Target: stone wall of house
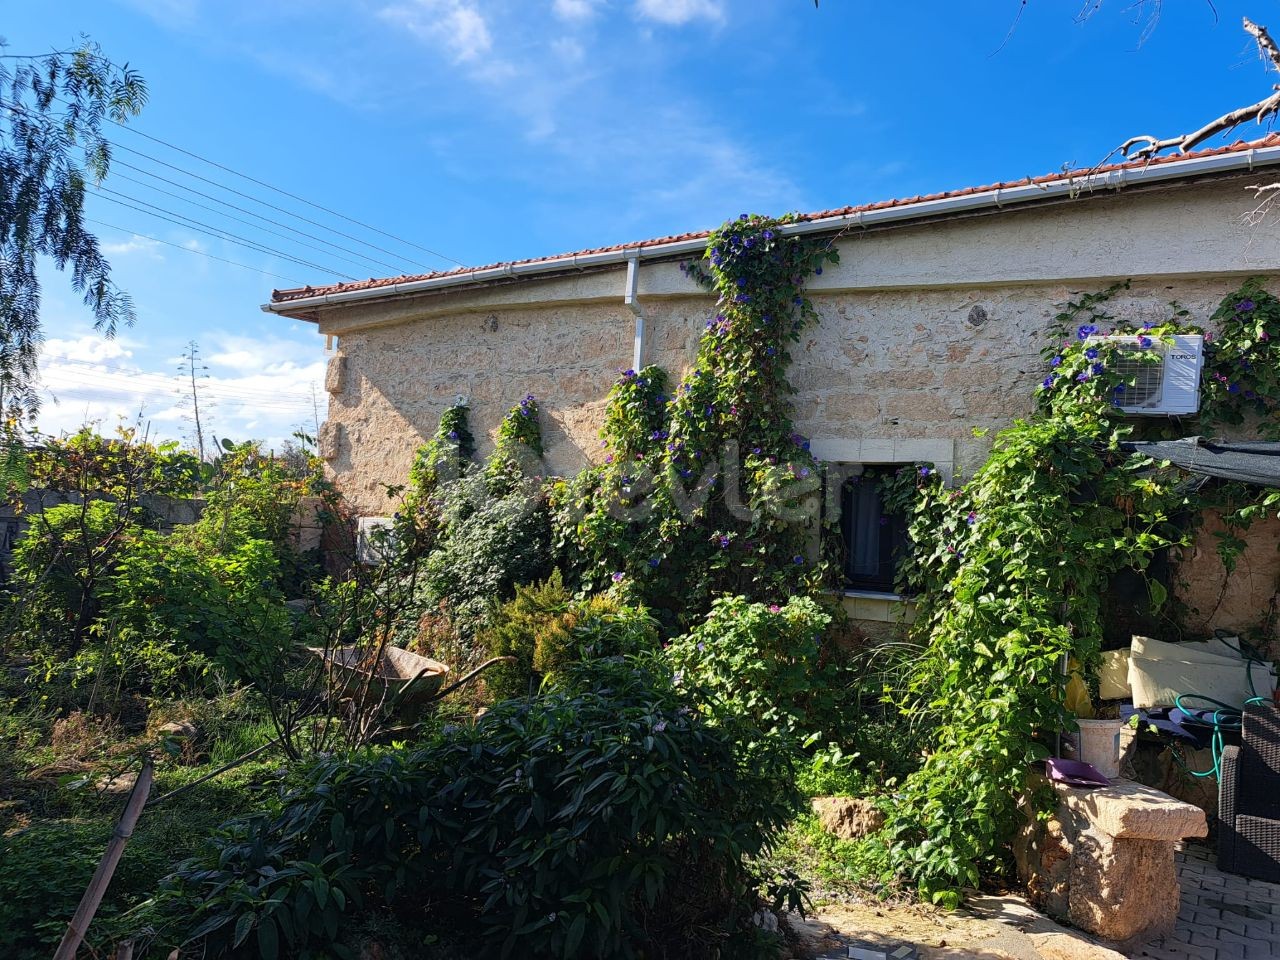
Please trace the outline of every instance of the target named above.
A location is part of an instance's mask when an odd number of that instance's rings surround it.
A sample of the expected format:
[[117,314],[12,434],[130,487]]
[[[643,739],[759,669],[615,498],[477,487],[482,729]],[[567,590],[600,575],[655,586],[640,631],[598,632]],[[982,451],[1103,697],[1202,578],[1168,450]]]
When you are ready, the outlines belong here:
[[[1125,278],[1134,282],[1108,305],[1113,317],[1128,322],[1167,320],[1173,300],[1206,322],[1222,297],[1249,275],[1271,277],[1280,291],[1280,226],[1250,227],[1243,218],[1254,206],[1242,179],[1090,198],[1040,208],[883,230],[840,238],[841,263],[809,284],[821,320],[792,351],[795,421],[822,460],[868,463],[932,460],[947,473],[967,475],[983,461],[993,432],[1031,409],[1049,324],[1062,303]],[[384,487],[405,482],[416,448],[432,434],[443,411],[459,397],[468,401],[481,457],[488,452],[501,417],[528,392],[541,401],[548,470],[570,475],[597,458],[605,395],[620,371],[633,365],[635,319],[623,302],[624,268],[616,267],[325,308],[318,329],[337,338],[327,384],[331,399],[321,445],[332,477],[362,515],[380,515],[393,509]],[[644,363],[660,363],[676,381],[689,364],[713,304],[674,263],[645,263],[640,267],[639,300],[645,323]],[[864,597],[850,611],[873,631],[891,629],[901,607]]]
[[[1164,320],[1174,299],[1205,321],[1223,295],[1250,274],[1280,275],[1280,228],[1248,227],[1241,219],[1253,206],[1241,180],[1147,193],[1124,194],[1023,211],[886,230],[840,239],[841,262],[809,285],[822,319],[794,350],[795,421],[825,459],[871,462],[918,459],[950,460],[963,473],[980,463],[990,439],[975,439],[973,428],[999,428],[1030,409],[1047,326],[1060,303],[1118,279],[1135,278],[1132,287],[1112,301],[1112,314],[1127,321]],[[570,474],[598,455],[604,396],[619,371],[632,365],[635,320],[622,301],[625,270],[621,267],[325,309],[319,331],[338,337],[329,375],[329,418],[321,434],[332,477],[363,514],[380,514],[389,507],[383,485],[404,483],[415,449],[433,432],[441,414],[458,396],[468,399],[482,457],[505,411],[528,392],[542,403],[549,470]],[[663,365],[675,380],[692,359],[712,303],[672,262],[642,265],[639,291],[646,331],[644,362]]]
[[[980,464],[991,439],[974,437],[974,429],[997,430],[1031,409],[1035,388],[1044,375],[1039,354],[1058,304],[1097,286],[1036,284],[934,290],[842,292],[815,296],[821,320],[793,350],[794,412],[798,430],[813,439],[819,457],[850,462],[941,461],[966,474]],[[528,392],[541,401],[548,469],[569,475],[597,457],[605,395],[618,373],[632,364],[632,318],[619,303],[495,310],[439,316],[403,325],[377,327],[343,335],[330,383],[341,388],[331,396],[325,450],[334,479],[362,513],[377,514],[388,508],[384,485],[404,483],[416,448],[433,434],[442,412],[459,396],[467,399],[481,457],[488,452],[502,415]],[[691,363],[712,302],[703,297],[666,298],[646,306],[646,361],[662,365],[675,380]],[[1205,320],[1238,279],[1136,282],[1111,302],[1110,313],[1125,321],[1166,320],[1172,298]]]

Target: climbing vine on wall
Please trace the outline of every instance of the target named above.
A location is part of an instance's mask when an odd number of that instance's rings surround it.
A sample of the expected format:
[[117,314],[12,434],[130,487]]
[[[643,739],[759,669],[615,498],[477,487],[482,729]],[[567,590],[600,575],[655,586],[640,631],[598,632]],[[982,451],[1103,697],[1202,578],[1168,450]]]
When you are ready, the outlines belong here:
[[684,266],[689,274],[716,295],[715,314],[707,321],[693,367],[668,397],[665,376],[655,368],[625,371],[610,393],[603,439],[608,450],[604,466],[559,491],[560,510],[578,514],[570,539],[585,564],[578,574],[586,588],[626,583],[642,598],[660,607],[678,606],[685,617],[706,609],[713,597],[724,592],[769,600],[813,589],[821,579],[821,565],[809,555],[817,502],[804,503],[819,487],[817,468],[806,439],[795,433],[790,418],[788,368],[792,347],[818,315],[803,290],[807,279],[838,259],[831,246],[785,232],[789,220],[745,215],[711,234],[705,260]]
[[[935,747],[920,770],[905,781],[884,833],[886,863],[937,900],[954,901],[956,887],[976,883],[981,873],[999,868],[1019,817],[1016,805],[1032,762],[1047,756],[1051,733],[1074,722],[1063,704],[1061,665],[1068,656],[1087,666],[1095,663],[1101,640],[1101,598],[1110,575],[1124,567],[1144,571],[1157,551],[1188,538],[1172,517],[1216,503],[1221,487],[1189,488],[1178,471],[1119,449],[1136,427],[1118,414],[1137,377],[1116,361],[1157,362],[1159,342],[1175,335],[1201,332],[1175,304],[1166,322],[1120,325],[1106,311],[1106,303],[1124,284],[1072,301],[1055,319],[1035,415],[999,433],[989,460],[963,488],[946,492],[922,474],[901,480],[899,495],[913,503],[912,549],[901,576],[920,588],[914,634],[926,647],[912,688],[903,700],[933,710],[941,721]],[[1221,425],[1256,422],[1263,435],[1275,435],[1278,370],[1271,341],[1280,331],[1280,303],[1253,282],[1224,299],[1213,320],[1220,330],[1206,359],[1198,430],[1212,436]],[[1256,490],[1234,514],[1251,519],[1276,501],[1275,494]],[[1152,583],[1153,600],[1159,608],[1164,592]],[[1150,420],[1146,429],[1167,429],[1166,424]],[[1119,336],[1119,341],[1101,342],[1096,335]]]

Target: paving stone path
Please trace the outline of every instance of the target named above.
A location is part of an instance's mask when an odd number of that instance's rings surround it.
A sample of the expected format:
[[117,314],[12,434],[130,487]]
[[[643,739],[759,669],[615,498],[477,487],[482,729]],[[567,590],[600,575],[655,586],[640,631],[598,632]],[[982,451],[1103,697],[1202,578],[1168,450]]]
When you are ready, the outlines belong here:
[[[1037,912],[1019,896],[974,896],[963,911],[941,914],[919,906],[850,906],[829,908],[810,927],[815,948],[806,955],[823,960],[851,957],[887,959],[901,948],[925,960],[1118,960],[1123,956],[1076,930],[1063,927]],[[1181,905],[1174,935],[1137,948],[1127,956],[1150,960],[1280,960],[1280,886],[1218,871],[1214,849],[1200,845],[1187,845],[1177,852]],[[805,925],[793,918],[792,928]]]
[[1177,854],[1182,903],[1174,935],[1141,948],[1134,956],[1163,960],[1280,960],[1280,886],[1218,871],[1214,851],[1206,846],[1188,845]]

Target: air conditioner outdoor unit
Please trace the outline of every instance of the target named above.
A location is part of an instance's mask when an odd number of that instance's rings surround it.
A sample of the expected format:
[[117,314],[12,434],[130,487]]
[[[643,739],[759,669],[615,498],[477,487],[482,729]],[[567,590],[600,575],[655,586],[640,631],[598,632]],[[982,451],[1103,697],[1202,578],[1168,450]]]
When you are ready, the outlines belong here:
[[[1201,335],[1177,335],[1166,338],[1150,337],[1150,346],[1144,348],[1139,340],[1141,335],[1130,334],[1090,338],[1090,340],[1112,344],[1119,349],[1109,362],[1113,372],[1118,373],[1128,383],[1117,408],[1124,414],[1136,416],[1170,416],[1193,415],[1198,412],[1204,340]],[[1151,355],[1159,357],[1155,362],[1145,358]]]
[[390,539],[394,521],[390,517],[360,517],[357,521],[356,554],[357,561],[364,565],[377,565],[387,558],[392,545]]

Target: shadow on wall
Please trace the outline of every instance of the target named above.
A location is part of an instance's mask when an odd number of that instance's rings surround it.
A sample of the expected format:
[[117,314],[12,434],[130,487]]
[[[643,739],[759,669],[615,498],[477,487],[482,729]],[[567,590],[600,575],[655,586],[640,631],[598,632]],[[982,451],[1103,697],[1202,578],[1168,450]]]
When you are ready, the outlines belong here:
[[1228,530],[1216,512],[1208,511],[1192,545],[1181,551],[1181,556],[1174,558],[1173,584],[1176,600],[1185,606],[1183,621],[1188,634],[1206,636],[1219,628],[1243,634],[1262,628],[1268,648],[1261,652],[1274,659],[1280,652],[1280,635],[1277,631],[1276,613],[1277,597],[1280,586],[1280,519],[1271,516],[1258,520],[1244,533],[1237,533],[1247,544],[1229,575],[1217,551],[1218,535]]

